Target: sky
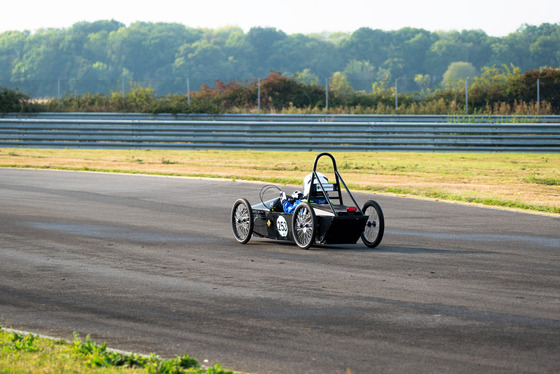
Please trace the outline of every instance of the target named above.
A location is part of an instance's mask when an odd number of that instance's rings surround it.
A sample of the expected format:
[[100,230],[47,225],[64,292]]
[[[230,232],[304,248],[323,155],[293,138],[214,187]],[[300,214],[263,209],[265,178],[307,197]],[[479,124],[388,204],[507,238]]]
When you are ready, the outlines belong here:
[[159,0],[155,1],[135,0],[35,0],[17,1],[4,1],[0,9],[0,32],[12,30],[24,30],[35,31],[42,28],[67,28],[80,21],[115,20],[128,25],[136,21],[153,22],[171,22],[183,24],[190,27],[215,29],[226,26],[239,26],[246,32],[252,27],[274,27],[288,34],[302,33],[306,34],[326,32],[352,32],[361,27],[386,30],[397,30],[404,27],[422,28],[430,31],[471,30],[482,30],[491,36],[504,36],[515,31],[523,24],[560,23],[560,0],[470,0],[466,1],[442,0],[254,0]]

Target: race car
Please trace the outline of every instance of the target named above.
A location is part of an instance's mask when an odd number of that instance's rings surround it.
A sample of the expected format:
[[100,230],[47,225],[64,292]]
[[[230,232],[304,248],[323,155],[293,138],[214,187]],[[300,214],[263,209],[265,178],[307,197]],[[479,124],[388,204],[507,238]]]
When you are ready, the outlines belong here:
[[[279,187],[272,185],[267,185],[262,188],[260,194],[261,203],[251,206],[247,199],[241,198],[235,201],[231,213],[232,228],[235,239],[240,243],[244,244],[248,243],[252,236],[277,240],[285,240],[293,242],[302,249],[307,249],[316,244],[355,244],[360,237],[365,245],[371,248],[377,247],[383,238],[384,228],[384,218],[382,210],[378,203],[373,200],[367,201],[361,209],[337,170],[335,158],[329,153],[321,153],[316,157],[312,171],[304,181],[304,190],[300,199],[288,203],[296,208],[290,213],[285,211],[284,193]],[[328,183],[328,179],[316,170],[319,160],[323,157],[331,158],[335,177],[334,183]],[[342,185],[352,201],[351,206],[343,203]],[[264,201],[265,193],[271,190],[276,190],[278,197]]]

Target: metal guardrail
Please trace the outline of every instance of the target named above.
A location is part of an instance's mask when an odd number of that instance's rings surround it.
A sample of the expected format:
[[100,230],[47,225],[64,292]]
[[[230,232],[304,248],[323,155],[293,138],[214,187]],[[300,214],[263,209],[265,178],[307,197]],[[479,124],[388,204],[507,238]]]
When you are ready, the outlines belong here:
[[[0,147],[88,148],[153,149],[233,149],[323,151],[488,151],[511,152],[560,152],[560,116],[524,117],[488,117],[485,123],[454,123],[458,120],[474,120],[482,117],[362,115],[200,115],[93,113],[40,113],[25,115],[9,114],[0,117]],[[514,119],[523,123],[504,123]]]
[[41,113],[26,113],[22,114],[16,113],[0,114],[0,118],[11,119],[17,118],[28,119],[94,119],[117,120],[175,120],[232,121],[253,121],[276,122],[304,121],[309,122],[419,122],[468,123],[560,123],[560,115],[543,115],[539,116],[521,115],[493,115],[489,116],[471,115],[396,115],[392,114],[386,115],[373,115],[331,114],[327,115],[319,114],[201,114],[174,114],[164,113],[160,114],[138,113],[98,113],[45,112]]

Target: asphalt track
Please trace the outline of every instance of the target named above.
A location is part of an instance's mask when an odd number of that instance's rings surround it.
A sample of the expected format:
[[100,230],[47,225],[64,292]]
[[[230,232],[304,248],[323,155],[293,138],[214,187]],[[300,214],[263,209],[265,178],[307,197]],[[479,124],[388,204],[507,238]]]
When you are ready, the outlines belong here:
[[[560,373],[560,218],[446,203],[373,195],[383,208],[386,219],[386,235],[379,248],[371,250],[361,244],[300,250],[295,245],[254,238],[246,246],[236,243],[231,233],[230,208],[237,197],[245,197],[256,204],[261,185],[254,183],[76,172],[0,169],[0,325],[70,339],[73,331],[118,349],[171,357],[187,353],[209,363],[252,373]],[[360,204],[373,196],[356,194]]]

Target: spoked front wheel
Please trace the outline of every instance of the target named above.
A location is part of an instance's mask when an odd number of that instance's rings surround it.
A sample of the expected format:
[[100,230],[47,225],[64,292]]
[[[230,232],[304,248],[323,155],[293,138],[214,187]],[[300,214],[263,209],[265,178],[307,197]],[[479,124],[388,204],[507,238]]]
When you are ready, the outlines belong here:
[[372,200],[368,200],[364,205],[362,210],[364,215],[368,216],[368,217],[364,231],[361,236],[362,240],[367,247],[373,248],[377,247],[380,243],[383,237],[384,231],[384,218],[382,210],[378,203]]
[[306,202],[301,202],[295,208],[292,219],[292,231],[295,243],[302,249],[307,249],[315,242],[316,228],[316,217],[312,207]]
[[254,224],[253,215],[252,209],[249,203],[246,199],[240,198],[234,203],[231,214],[232,224],[233,233],[237,241],[242,244],[246,244],[250,239],[252,235],[253,231]]

